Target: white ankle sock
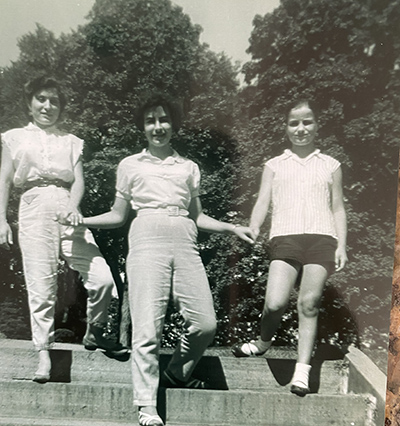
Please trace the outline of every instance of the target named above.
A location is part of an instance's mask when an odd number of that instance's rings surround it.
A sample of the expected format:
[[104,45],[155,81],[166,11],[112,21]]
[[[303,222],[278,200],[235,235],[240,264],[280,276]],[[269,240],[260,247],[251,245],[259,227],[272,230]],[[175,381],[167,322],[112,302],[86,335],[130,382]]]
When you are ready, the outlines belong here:
[[300,363],[296,363],[295,370],[291,383],[292,385],[299,386],[304,388],[308,388],[309,386],[309,374],[311,369],[311,365]]

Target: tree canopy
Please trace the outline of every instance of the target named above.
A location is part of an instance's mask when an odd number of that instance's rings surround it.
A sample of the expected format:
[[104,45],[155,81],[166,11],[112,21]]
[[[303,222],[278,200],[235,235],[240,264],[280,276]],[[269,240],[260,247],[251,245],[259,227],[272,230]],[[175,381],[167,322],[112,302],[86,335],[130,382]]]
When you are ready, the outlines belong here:
[[[71,33],[57,37],[42,26],[20,38],[18,60],[2,70],[0,81],[0,131],[24,125],[27,121],[22,93],[23,84],[31,77],[45,72],[55,75],[64,86],[69,99],[62,126],[85,140],[84,160],[86,192],[82,207],[86,216],[107,211],[113,201],[116,167],[121,159],[142,149],[145,140],[134,124],[133,114],[142,94],[154,89],[166,91],[180,103],[185,117],[183,128],[174,138],[174,145],[180,153],[196,161],[202,170],[202,201],[206,211],[216,218],[236,222],[246,222],[257,195],[263,163],[286,148],[284,124],[288,102],[296,98],[313,97],[321,104],[319,148],[342,163],[349,228],[350,263],[346,270],[331,277],[322,308],[320,340],[339,344],[362,341],[369,344],[383,343],[388,329],[393,254],[399,135],[399,108],[400,36],[398,32],[400,5],[396,0],[285,0],[270,14],[255,16],[248,49],[252,59],[242,67],[246,83],[240,87],[237,78],[239,70],[223,53],[215,53],[199,41],[202,29],[169,0],[96,0],[86,23]],[[227,236],[200,234],[199,245],[212,287],[219,324],[216,344],[229,344],[238,339],[257,335],[268,270],[266,224],[260,244],[253,248]],[[3,254],[0,304],[26,323],[27,314],[20,255],[16,249]],[[98,243],[121,286],[126,250],[126,227],[119,230],[95,232]],[[291,309],[284,318],[278,337],[280,343],[293,343],[296,338],[296,311]],[[180,332],[181,322],[172,312],[167,322],[165,344],[172,344]],[[18,194],[13,194],[8,216],[16,229]],[[0,331],[11,336],[7,327],[1,326]]]

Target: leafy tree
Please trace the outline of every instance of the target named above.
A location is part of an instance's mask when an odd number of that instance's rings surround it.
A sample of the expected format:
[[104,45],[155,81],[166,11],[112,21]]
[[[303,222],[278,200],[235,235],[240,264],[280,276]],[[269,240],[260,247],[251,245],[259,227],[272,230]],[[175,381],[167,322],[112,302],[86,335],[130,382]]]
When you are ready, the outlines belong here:
[[[240,178],[241,182],[237,199],[240,207],[247,212],[255,202],[249,202],[258,191],[259,177],[265,160],[282,152],[287,143],[284,134],[284,122],[287,114],[286,107],[292,99],[311,97],[317,99],[321,106],[319,143],[321,150],[341,161],[344,174],[345,195],[348,212],[350,262],[346,270],[331,277],[321,315],[321,338],[330,341],[352,341],[354,333],[360,333],[367,345],[384,344],[388,329],[393,252],[396,184],[399,126],[397,118],[399,111],[399,97],[398,92],[400,38],[397,30],[400,14],[400,4],[395,1],[362,1],[336,0],[329,2],[317,0],[282,0],[280,5],[273,13],[255,17],[248,51],[253,58],[243,68],[247,85],[240,93],[240,112],[237,118],[242,120],[235,129],[238,141]],[[337,320],[343,313],[347,311],[347,326],[341,324],[351,335],[344,336],[337,324],[331,321],[332,316]],[[244,318],[258,320],[248,307]],[[249,295],[254,288],[248,288]],[[239,322],[243,321],[234,313]]]
[[[121,159],[142,149],[144,145],[144,138],[134,125],[132,115],[142,94],[155,89],[167,92],[180,103],[187,116],[185,128],[177,138],[175,144],[179,151],[198,162],[204,173],[204,188],[212,193],[204,204],[212,209],[214,199],[220,204],[216,211],[222,216],[226,211],[224,200],[230,200],[232,167],[229,162],[231,139],[224,135],[224,129],[232,125],[232,108],[238,84],[236,78],[237,70],[224,55],[216,55],[198,41],[201,28],[192,24],[188,16],[168,0],[118,0],[111,2],[97,0],[89,16],[89,22],[70,35],[62,35],[58,38],[39,25],[35,32],[25,35],[20,41],[21,57],[8,69],[4,70],[3,78],[5,90],[1,94],[4,106],[17,96],[22,98],[22,85],[32,75],[50,71],[64,83],[69,99],[63,124],[64,128],[85,139],[84,162],[86,186],[86,195],[81,208],[87,216],[108,210],[113,201],[116,167]],[[113,271],[122,293],[126,238],[128,225],[120,230],[95,232],[98,243]],[[27,118],[20,112],[23,104],[14,104],[13,110],[1,118],[0,125],[3,130],[25,124]],[[224,182],[226,176],[226,183],[218,187],[215,183]]]
[[[321,341],[340,343],[358,342],[360,334],[366,343],[383,342],[387,328],[393,241],[398,134],[399,84],[399,3],[393,0],[352,1],[348,0],[283,0],[274,13],[255,17],[248,51],[253,59],[243,67],[246,85],[239,90],[237,78],[238,67],[223,54],[216,54],[199,42],[201,28],[192,24],[188,16],[168,0],[96,0],[86,24],[70,34],[58,37],[40,26],[20,40],[20,58],[0,74],[0,131],[23,125],[28,121],[23,111],[22,85],[30,76],[49,71],[64,83],[69,99],[63,126],[85,140],[84,157],[86,192],[82,207],[86,216],[107,211],[113,201],[116,166],[123,157],[140,151],[144,144],[143,137],[134,125],[132,116],[142,93],[155,89],[166,91],[180,103],[185,114],[184,127],[174,139],[174,145],[180,153],[196,161],[202,170],[202,201],[206,211],[216,218],[240,223],[246,221],[255,202],[263,163],[286,147],[283,129],[288,101],[299,96],[313,96],[319,100],[323,109],[319,142],[322,150],[342,162],[348,211],[350,264],[346,270],[332,276],[322,306],[320,336]],[[227,236],[200,234],[199,246],[209,277],[219,321],[216,344],[229,344],[237,339],[252,337],[257,331],[268,273],[267,238],[265,234],[254,248]],[[118,230],[95,232],[98,243],[113,271],[121,293],[123,289],[127,226]],[[14,288],[15,299],[26,311],[19,253],[4,253],[4,288],[8,288],[15,275],[19,277]],[[293,308],[284,318],[277,342],[291,344],[295,342],[296,313]],[[164,340],[164,345],[171,345],[179,335],[182,325],[180,318],[171,310]],[[13,195],[10,205],[10,221],[16,225],[17,195]],[[74,314],[79,320],[76,326],[60,322],[60,326],[75,327],[79,336],[82,311],[81,307]],[[127,341],[130,327],[124,321],[123,338]],[[115,310],[112,306],[110,329],[115,329]],[[10,274],[7,269],[10,262],[19,265]]]

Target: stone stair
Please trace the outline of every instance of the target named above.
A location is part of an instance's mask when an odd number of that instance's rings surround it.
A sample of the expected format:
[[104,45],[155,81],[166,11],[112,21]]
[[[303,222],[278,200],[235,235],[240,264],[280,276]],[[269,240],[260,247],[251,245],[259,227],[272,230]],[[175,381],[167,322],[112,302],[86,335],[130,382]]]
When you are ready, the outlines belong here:
[[[228,349],[209,349],[199,364],[194,375],[211,383],[216,390],[161,389],[159,396],[160,413],[166,420],[168,426],[242,426],[246,425],[263,426],[383,426],[386,377],[364,354],[352,347],[346,357],[331,350],[317,352],[313,365],[310,383],[311,394],[302,399],[290,393],[289,384],[295,365],[295,354],[290,351],[273,347],[268,352],[268,357],[235,359]],[[101,351],[89,352],[79,345],[57,343],[51,352],[52,362],[52,380],[42,385],[30,381],[36,367],[37,355],[33,350],[29,341],[0,340],[0,426],[124,426],[137,424],[137,411],[132,405],[131,365],[129,361],[123,362],[108,358]],[[161,369],[165,368],[171,355],[169,350],[163,350],[160,361]]]

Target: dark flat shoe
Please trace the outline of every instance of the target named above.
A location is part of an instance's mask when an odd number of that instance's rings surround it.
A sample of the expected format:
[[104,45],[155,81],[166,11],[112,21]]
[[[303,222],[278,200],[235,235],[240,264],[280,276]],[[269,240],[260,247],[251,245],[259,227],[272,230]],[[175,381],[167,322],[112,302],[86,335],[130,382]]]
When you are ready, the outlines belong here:
[[210,389],[207,383],[196,378],[190,377],[188,381],[184,382],[178,379],[169,371],[165,370],[161,378],[160,386],[167,388],[175,388],[198,389]]
[[39,374],[35,373],[34,377],[32,379],[34,382],[43,384],[48,382],[50,379],[50,374]]
[[125,347],[119,343],[115,343],[108,341],[104,339],[104,343],[98,343],[97,341],[89,339],[84,337],[82,342],[85,348],[86,349],[92,351],[99,349],[104,350],[108,354],[117,357],[123,356],[129,354],[129,349]]
[[291,390],[291,393],[295,394],[298,396],[303,397],[310,393],[310,389],[308,388],[301,387],[296,385],[291,385],[290,392]]

